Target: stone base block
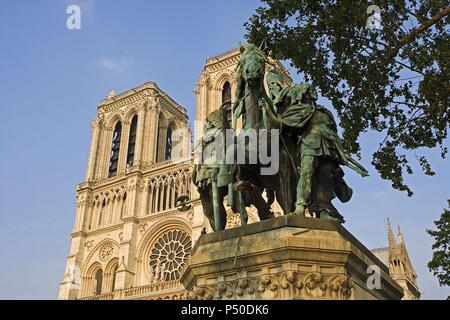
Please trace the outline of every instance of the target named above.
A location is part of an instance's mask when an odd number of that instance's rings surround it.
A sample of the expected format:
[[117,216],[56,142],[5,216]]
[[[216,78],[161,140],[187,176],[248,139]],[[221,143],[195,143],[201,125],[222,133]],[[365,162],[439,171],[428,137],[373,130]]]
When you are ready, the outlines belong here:
[[226,300],[265,299],[336,299],[347,300],[363,299],[400,300],[403,295],[402,288],[390,277],[388,268],[351,234],[344,227],[334,221],[288,215],[228,230],[202,235],[196,243],[192,251],[192,255],[183,272],[181,282],[188,291],[190,299],[222,299]]

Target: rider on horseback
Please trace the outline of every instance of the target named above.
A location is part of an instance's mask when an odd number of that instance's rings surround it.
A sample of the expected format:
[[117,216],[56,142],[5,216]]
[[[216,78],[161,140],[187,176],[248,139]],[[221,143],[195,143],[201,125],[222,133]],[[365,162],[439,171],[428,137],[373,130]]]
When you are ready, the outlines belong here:
[[281,137],[286,147],[296,143],[292,140],[297,138],[298,142],[294,152],[291,157],[292,161],[296,164],[298,176],[294,214],[304,215],[306,208],[317,213],[323,218],[333,218],[343,221],[342,217],[331,203],[331,199],[336,195],[343,203],[350,199],[352,192],[343,179],[343,172],[339,164],[346,165],[363,176],[367,176],[367,171],[344,151],[340,139],[337,134],[337,126],[331,112],[324,107],[316,104],[317,96],[311,85],[306,83],[284,88],[282,74],[274,70],[270,70],[267,77],[267,82],[271,98],[278,115],[273,115],[267,107],[267,116],[272,125],[282,129]]

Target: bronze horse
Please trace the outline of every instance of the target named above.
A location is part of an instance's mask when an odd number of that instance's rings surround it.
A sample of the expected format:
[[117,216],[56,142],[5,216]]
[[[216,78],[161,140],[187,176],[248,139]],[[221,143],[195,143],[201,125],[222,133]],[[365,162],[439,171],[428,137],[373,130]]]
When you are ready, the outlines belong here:
[[[279,172],[269,175],[261,175],[261,168],[268,166],[258,161],[250,165],[250,152],[261,152],[258,145],[245,144],[245,164],[237,163],[234,186],[241,186],[242,198],[246,206],[254,204],[261,220],[273,217],[270,207],[274,200],[274,194],[285,213],[291,212],[293,207],[295,191],[296,173],[295,167],[287,155],[287,151],[282,145],[280,150],[272,149],[271,138],[267,138],[267,148],[271,153],[280,152]],[[262,50],[253,44],[249,44],[245,47],[240,47],[241,55],[236,70],[236,80],[237,84],[236,99],[233,109],[233,125],[241,115],[244,123],[236,140],[244,141],[247,130],[255,130],[259,132],[263,129],[270,136],[270,126],[265,116],[264,109],[260,107],[261,101],[265,102],[268,107],[273,109],[272,102],[266,93],[264,86],[265,67],[267,63],[271,64]],[[265,189],[268,201],[263,200],[261,194]]]

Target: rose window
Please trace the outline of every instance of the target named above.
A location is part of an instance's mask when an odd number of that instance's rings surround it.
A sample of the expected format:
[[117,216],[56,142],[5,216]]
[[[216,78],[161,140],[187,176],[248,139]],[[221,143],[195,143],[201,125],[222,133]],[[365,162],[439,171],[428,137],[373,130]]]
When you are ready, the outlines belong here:
[[180,276],[180,272],[191,253],[191,238],[186,232],[179,230],[170,230],[162,235],[156,242],[150,252],[149,261],[150,270],[152,282],[162,282],[174,280],[178,280]]
[[101,249],[99,253],[99,256],[102,261],[105,261],[111,257],[113,253],[114,249],[113,245],[110,243],[106,243]]

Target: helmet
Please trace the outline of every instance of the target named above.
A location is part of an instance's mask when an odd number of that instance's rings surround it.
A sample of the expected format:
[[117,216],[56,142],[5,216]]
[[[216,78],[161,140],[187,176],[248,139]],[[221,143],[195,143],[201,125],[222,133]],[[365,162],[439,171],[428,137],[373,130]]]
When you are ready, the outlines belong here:
[[282,87],[283,87],[283,75],[278,71],[274,69],[272,69],[268,71],[268,72],[266,80],[268,85],[270,86],[271,84],[276,83]]

